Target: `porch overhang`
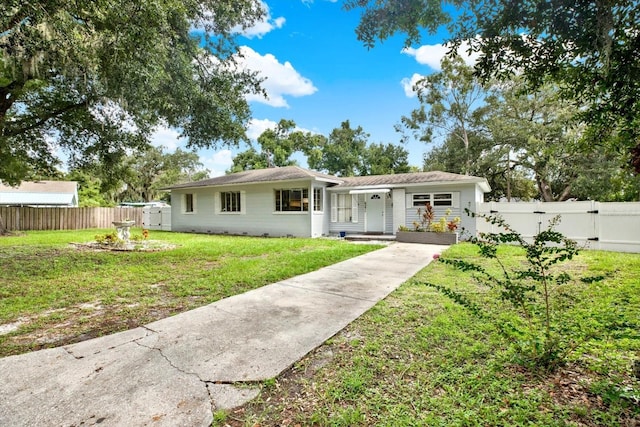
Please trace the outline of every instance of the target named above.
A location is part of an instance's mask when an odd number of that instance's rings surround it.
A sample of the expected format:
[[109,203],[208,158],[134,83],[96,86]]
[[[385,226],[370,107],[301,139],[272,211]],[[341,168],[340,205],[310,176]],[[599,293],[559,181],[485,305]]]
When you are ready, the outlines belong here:
[[362,194],[381,193],[387,193],[391,192],[391,189],[387,188],[373,188],[371,189],[367,189],[351,190],[350,189],[349,194]]

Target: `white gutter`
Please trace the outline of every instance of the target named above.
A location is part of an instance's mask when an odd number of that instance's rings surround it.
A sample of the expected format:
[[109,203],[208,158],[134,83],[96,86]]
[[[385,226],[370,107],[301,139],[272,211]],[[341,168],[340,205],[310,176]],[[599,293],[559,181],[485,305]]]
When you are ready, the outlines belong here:
[[[436,186],[459,187],[471,184],[475,184],[480,185],[482,189],[486,192],[490,191],[487,181],[467,180],[465,181],[439,181],[419,183],[393,184],[385,184],[382,189],[407,188],[416,187],[431,187]],[[326,188],[330,191],[352,191],[365,190],[370,193],[381,190],[380,184],[376,185],[366,186],[353,186],[349,187],[345,186],[337,186]]]
[[351,190],[350,189],[349,194],[361,194],[382,193],[389,193],[391,190],[387,188],[376,188],[378,189],[373,189],[355,190]]

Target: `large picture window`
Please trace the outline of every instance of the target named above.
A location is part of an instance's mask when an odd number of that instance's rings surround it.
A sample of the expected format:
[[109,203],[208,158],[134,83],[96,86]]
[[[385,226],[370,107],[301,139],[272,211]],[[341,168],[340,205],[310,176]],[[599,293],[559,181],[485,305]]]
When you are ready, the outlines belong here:
[[309,210],[309,202],[308,189],[281,189],[275,190],[275,212],[303,212]]
[[237,213],[241,212],[241,192],[221,192],[220,195],[221,201],[220,199],[221,212],[230,213],[236,212]]

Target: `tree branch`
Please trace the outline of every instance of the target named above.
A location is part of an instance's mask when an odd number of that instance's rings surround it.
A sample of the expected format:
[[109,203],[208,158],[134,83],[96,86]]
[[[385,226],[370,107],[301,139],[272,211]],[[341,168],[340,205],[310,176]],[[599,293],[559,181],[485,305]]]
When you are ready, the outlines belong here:
[[18,128],[4,133],[4,136],[9,136],[9,137],[18,135],[39,127],[45,124],[49,120],[53,118],[57,117],[63,114],[86,106],[86,102],[85,101],[81,102],[67,105],[55,111],[51,111],[43,117],[33,123],[29,125],[24,127],[20,127],[20,123],[17,122]]
[[18,98],[12,93],[19,89],[23,88],[24,83],[17,81],[13,81],[7,85],[0,88],[0,123],[3,122],[7,112],[15,102]]

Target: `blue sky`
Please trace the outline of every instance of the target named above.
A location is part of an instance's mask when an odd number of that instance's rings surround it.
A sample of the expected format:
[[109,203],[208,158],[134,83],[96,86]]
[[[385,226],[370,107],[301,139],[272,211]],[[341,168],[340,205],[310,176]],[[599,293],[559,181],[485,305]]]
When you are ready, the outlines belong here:
[[[319,0],[263,0],[269,12],[265,20],[241,35],[239,41],[244,57],[243,66],[261,73],[268,98],[249,98],[253,114],[247,135],[254,140],[266,129],[273,126],[282,118],[294,120],[299,128],[326,135],[347,119],[353,127],[360,126],[369,134],[369,143],[399,143],[400,135],[393,129],[403,116],[419,105],[411,90],[412,84],[420,76],[435,72],[446,49],[441,44],[444,35],[425,37],[422,45],[403,51],[403,36],[394,37],[369,50],[356,38],[355,29],[360,19],[360,11],[344,12],[341,1]],[[240,150],[222,147],[218,149],[199,150],[201,160],[214,176],[223,174],[230,166],[234,155]],[[184,145],[184,141],[177,139],[178,131],[171,129],[158,129],[153,142],[171,149]],[[413,140],[404,146],[410,152],[409,163],[421,167],[423,154],[431,147]]]

